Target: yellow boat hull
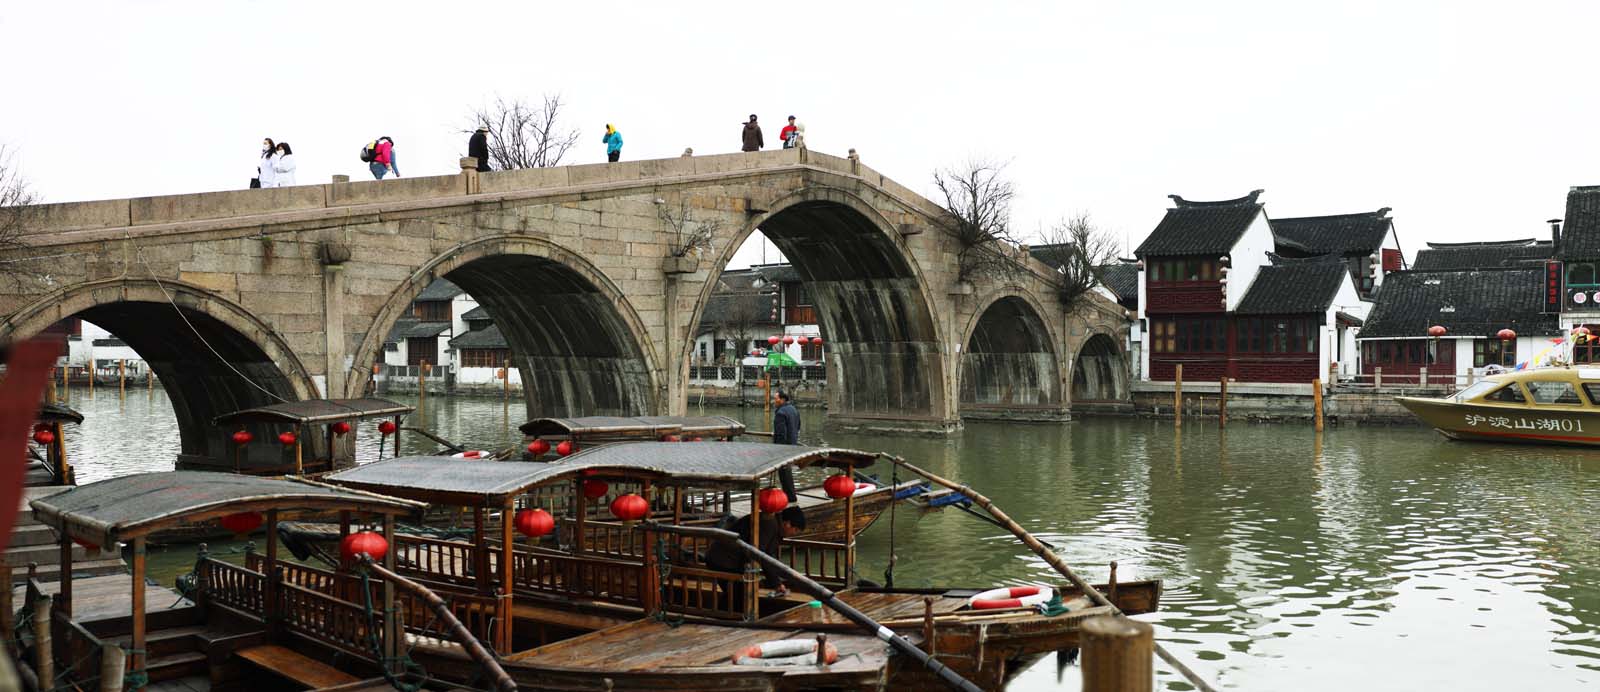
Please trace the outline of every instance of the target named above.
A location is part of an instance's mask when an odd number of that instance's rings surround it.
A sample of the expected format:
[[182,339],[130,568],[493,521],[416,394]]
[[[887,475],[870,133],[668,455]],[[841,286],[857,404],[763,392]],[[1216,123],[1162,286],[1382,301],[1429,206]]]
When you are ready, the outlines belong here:
[[1584,408],[1527,407],[1514,405],[1462,402],[1447,399],[1396,397],[1396,401],[1404,406],[1424,422],[1451,439],[1511,443],[1583,446],[1600,447],[1600,410]]

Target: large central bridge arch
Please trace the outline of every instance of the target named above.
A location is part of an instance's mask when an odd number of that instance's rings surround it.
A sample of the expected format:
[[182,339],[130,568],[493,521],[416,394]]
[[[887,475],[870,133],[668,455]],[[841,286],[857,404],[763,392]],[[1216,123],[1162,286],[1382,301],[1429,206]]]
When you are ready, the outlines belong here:
[[[317,384],[289,344],[270,327],[237,304],[199,286],[173,280],[113,279],[78,284],[48,295],[18,310],[0,324],[0,346],[29,339],[62,320],[78,317],[106,329],[134,350],[160,379],[173,407],[180,436],[180,466],[282,465],[285,461],[280,444],[233,445],[228,437],[234,430],[220,428],[211,422],[219,415],[257,406],[318,396]],[[279,431],[263,427],[253,432],[262,441]]]
[[[775,201],[767,211],[754,215],[712,260],[711,271],[696,301],[688,325],[698,323],[722,272],[734,253],[752,233],[761,232],[775,244],[796,270],[811,296],[828,350],[826,358],[829,418],[840,423],[873,425],[872,421],[893,419],[919,429],[943,429],[953,425],[946,389],[940,329],[928,283],[891,224],[878,210],[853,193],[833,187],[810,185]],[[686,381],[692,338],[682,343],[680,378]]]
[[345,389],[353,397],[364,391],[372,375],[371,366],[380,359],[385,337],[421,291],[436,278],[446,278],[461,287],[490,313],[507,340],[519,370],[529,417],[600,415],[642,415],[657,412],[661,400],[660,370],[646,331],[636,311],[615,284],[599,269],[576,253],[541,238],[524,235],[497,235],[463,243],[429,260],[391,293],[357,346]]

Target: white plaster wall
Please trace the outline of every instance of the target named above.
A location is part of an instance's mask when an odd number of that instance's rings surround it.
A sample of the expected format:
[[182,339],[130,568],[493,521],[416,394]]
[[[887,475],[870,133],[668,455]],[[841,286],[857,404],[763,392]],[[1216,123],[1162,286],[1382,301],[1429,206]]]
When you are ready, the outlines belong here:
[[[456,371],[456,381],[458,385],[483,385],[492,384],[498,386],[503,386],[502,382],[498,375],[499,367],[472,367],[470,368],[461,368]],[[513,367],[510,371],[510,382],[514,388],[520,388],[520,371]]]
[[[1231,261],[1225,293],[1227,311],[1231,313],[1236,309],[1262,266],[1269,262],[1267,254],[1276,248],[1265,211],[1259,211],[1254,219],[1230,251],[1229,256]],[[1141,307],[1145,304],[1141,294]]]

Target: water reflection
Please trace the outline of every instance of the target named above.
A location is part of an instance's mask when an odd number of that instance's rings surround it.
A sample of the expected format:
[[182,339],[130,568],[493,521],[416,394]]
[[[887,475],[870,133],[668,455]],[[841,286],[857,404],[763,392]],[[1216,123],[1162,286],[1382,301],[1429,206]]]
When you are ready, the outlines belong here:
[[[888,451],[982,490],[1094,580],[1116,560],[1120,579],[1163,578],[1167,586],[1162,612],[1149,616],[1169,644],[1211,680],[1243,689],[1341,690],[1356,685],[1369,689],[1410,690],[1442,687],[1578,690],[1600,687],[1600,543],[1593,520],[1600,511],[1600,456],[1588,450],[1447,443],[1425,429],[1340,427],[1318,435],[1307,426],[1234,425],[1223,431],[1196,419],[1177,432],[1169,421],[1096,419],[1055,426],[972,423],[955,438],[880,437],[823,432],[820,411],[802,411],[805,441]],[[981,586],[1057,579],[1049,567],[996,528],[951,510],[920,516],[911,510],[880,521],[861,538],[862,575],[881,580],[893,538],[896,584]],[[140,470],[171,468],[178,437],[164,395],[131,391],[123,404],[102,389],[93,401],[73,400],[89,419],[67,439],[84,481]],[[520,412],[496,399],[435,399],[413,420],[444,437],[484,448],[516,444]],[[1053,664],[1025,671],[1013,690],[1077,689],[1075,669],[1058,684]],[[369,422],[360,432],[360,459],[376,459],[379,441]],[[768,428],[760,409],[705,409]],[[428,453],[438,447],[414,434],[402,436],[404,453]],[[1165,671],[1159,678],[1169,689],[1186,689]]]

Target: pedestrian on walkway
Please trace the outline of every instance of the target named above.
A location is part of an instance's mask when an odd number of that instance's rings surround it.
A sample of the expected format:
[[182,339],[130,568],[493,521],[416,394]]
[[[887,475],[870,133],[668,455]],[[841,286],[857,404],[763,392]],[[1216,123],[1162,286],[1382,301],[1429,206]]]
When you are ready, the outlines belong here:
[[796,119],[793,114],[788,117],[788,123],[780,132],[780,140],[784,149],[794,148],[795,144],[796,128]]
[[477,159],[476,171],[487,172],[491,170],[489,164],[489,155],[487,137],[488,129],[487,125],[480,125],[469,139],[467,156]]
[[606,133],[603,140],[607,148],[607,158],[608,162],[619,162],[621,150],[624,143],[619,131],[613,125],[608,123],[606,126]]
[[374,159],[369,163],[369,168],[376,179],[380,180],[388,173],[392,173],[396,177],[400,177],[394,152],[392,139],[386,136],[382,136],[376,140]]
[[[779,390],[776,396],[779,405],[774,412],[772,441],[776,444],[799,445],[800,417],[787,391]],[[796,502],[796,493],[792,470],[788,465],[779,469],[780,484],[791,503]]]
[[256,175],[251,182],[250,188],[274,188],[275,172],[273,168],[276,152],[275,142],[270,138],[263,138],[263,149],[259,156],[256,171]]
[[751,114],[747,123],[745,123],[742,135],[742,147],[741,151],[748,152],[752,152],[760,150],[764,145],[764,141],[762,136],[762,132],[757,121],[757,115]]
[[286,142],[281,142],[276,145],[276,154],[273,161],[272,167],[274,171],[274,187],[287,187],[296,185],[295,175],[296,163],[290,145]]

